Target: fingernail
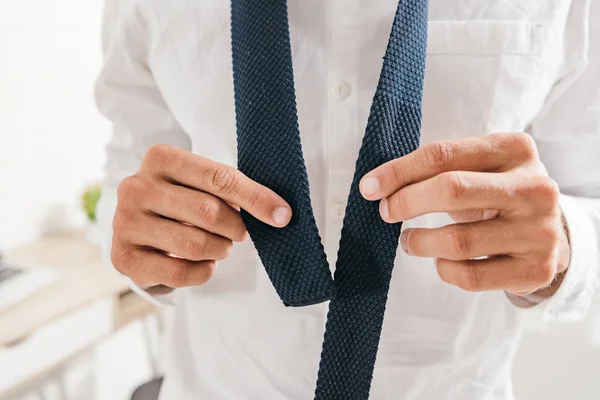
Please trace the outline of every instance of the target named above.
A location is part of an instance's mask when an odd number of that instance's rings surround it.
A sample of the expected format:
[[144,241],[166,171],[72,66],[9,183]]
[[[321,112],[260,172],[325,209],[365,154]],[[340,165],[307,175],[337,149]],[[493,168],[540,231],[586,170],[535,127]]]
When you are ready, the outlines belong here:
[[276,224],[280,226],[284,226],[288,223],[291,218],[291,211],[286,207],[278,207],[274,210],[273,215],[273,219]]
[[242,239],[242,243],[245,242],[247,242],[250,238],[250,236],[248,232],[246,231]]
[[407,239],[410,232],[410,229],[407,229],[403,231],[400,238],[400,244],[402,248],[406,254],[409,254],[409,250],[407,244]]
[[389,218],[389,210],[387,198],[382,198],[384,199],[381,199],[379,207],[380,214],[383,219],[386,220]]
[[368,197],[375,195],[379,190],[379,181],[377,178],[371,177],[367,177],[362,180],[360,186],[361,193],[365,196],[370,196]]

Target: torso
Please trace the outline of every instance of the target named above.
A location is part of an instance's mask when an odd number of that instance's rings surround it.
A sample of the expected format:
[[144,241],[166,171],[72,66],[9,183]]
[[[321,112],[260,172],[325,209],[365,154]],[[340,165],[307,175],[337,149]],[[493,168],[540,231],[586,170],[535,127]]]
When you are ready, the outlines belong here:
[[[213,280],[202,287],[179,290],[168,339],[167,376],[162,398],[182,400],[303,399],[312,398],[321,345],[326,305],[287,310],[279,301],[250,243],[238,246],[230,258],[220,264]],[[540,111],[557,76],[562,60],[559,46],[571,1],[563,0],[431,0],[430,23],[423,114],[422,144],[442,139],[526,130]],[[521,325],[519,313],[501,292],[478,294],[464,292],[441,282],[430,259],[415,259],[398,252],[372,389],[371,399],[472,399],[510,399],[510,362],[517,343]],[[335,260],[344,207],[397,2],[393,0],[289,0],[295,79],[302,139],[311,185],[313,208],[330,262]],[[150,67],[168,106],[191,139],[193,152],[235,166],[236,146],[229,25],[229,2],[221,0],[138,0],[139,6],[152,29]],[[406,222],[407,226],[434,227],[452,222],[444,215],[430,215]]]

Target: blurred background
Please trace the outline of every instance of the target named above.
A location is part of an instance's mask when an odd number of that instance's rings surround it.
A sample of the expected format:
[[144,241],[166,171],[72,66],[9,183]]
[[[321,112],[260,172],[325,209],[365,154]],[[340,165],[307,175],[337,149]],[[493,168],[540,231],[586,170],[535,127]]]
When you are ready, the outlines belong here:
[[[94,208],[100,193],[97,185],[102,179],[105,147],[111,128],[96,110],[93,98],[93,85],[101,64],[100,29],[103,7],[102,0],[9,0],[0,3],[0,254],[0,400],[129,400],[139,386],[161,375],[160,339],[162,328],[160,312],[130,291],[123,279],[102,264],[95,231]],[[540,324],[532,321],[519,349],[513,375],[517,398],[521,400],[600,400],[600,380],[596,377],[600,362],[600,304],[596,304],[584,323]]]

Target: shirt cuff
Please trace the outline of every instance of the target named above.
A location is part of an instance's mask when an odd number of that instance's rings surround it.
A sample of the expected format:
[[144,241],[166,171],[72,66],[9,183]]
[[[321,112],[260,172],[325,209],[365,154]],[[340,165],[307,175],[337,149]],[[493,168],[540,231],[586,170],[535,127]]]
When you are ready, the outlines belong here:
[[174,290],[171,290],[165,293],[161,294],[153,294],[151,293],[154,287],[145,287],[138,285],[129,278],[125,277],[127,281],[133,292],[137,294],[154,305],[159,307],[164,306],[175,306],[174,294]]
[[577,198],[561,194],[559,202],[569,231],[571,254],[570,263],[561,285],[554,295],[529,310],[538,312],[537,319],[541,321],[570,320],[580,320],[584,317],[599,286],[597,270],[600,266],[596,264],[600,259],[596,242],[597,234],[595,227],[583,204],[579,202]]
[[[112,243],[112,221],[115,211],[117,203],[117,196],[115,187],[104,185],[102,189],[102,194],[97,207],[98,226],[102,235],[100,242],[102,259],[104,265],[116,272],[111,260],[110,255]],[[132,291],[156,306],[171,306],[175,304],[173,290],[169,293],[160,294],[151,287],[143,287],[136,284],[129,278],[121,274],[128,283]]]

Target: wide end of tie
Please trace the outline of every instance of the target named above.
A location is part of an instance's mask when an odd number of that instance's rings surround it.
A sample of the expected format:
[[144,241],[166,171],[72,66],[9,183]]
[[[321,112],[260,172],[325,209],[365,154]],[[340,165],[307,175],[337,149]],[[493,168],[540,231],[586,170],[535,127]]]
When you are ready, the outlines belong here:
[[301,212],[296,212],[295,216],[288,226],[281,228],[275,228],[261,222],[246,212],[242,210],[242,216],[252,240],[268,276],[284,305],[290,307],[299,307],[317,304],[333,299],[335,292],[335,287],[324,249],[319,236],[317,227],[308,201]]

